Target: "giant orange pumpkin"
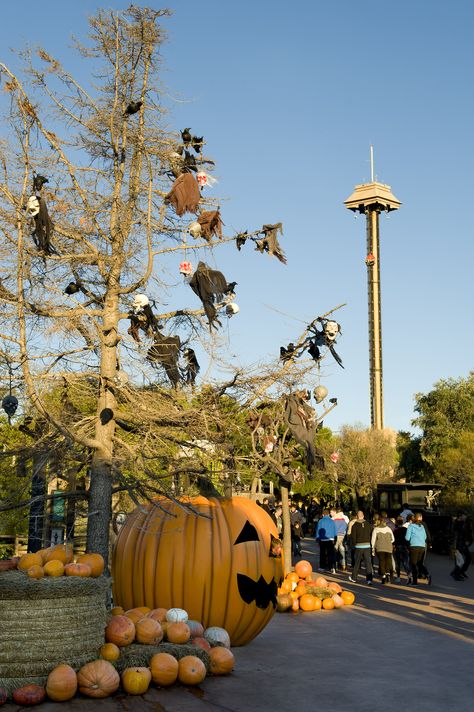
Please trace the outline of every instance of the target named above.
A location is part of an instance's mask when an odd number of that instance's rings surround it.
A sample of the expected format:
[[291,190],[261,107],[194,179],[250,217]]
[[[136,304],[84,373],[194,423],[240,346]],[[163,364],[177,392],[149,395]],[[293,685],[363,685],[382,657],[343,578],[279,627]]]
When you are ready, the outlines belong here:
[[248,643],[265,627],[273,615],[276,604],[277,587],[282,577],[281,559],[272,555],[272,538],[278,538],[277,529],[268,514],[251,500],[237,497],[225,499],[198,497],[182,501],[204,516],[197,516],[187,508],[161,498],[157,504],[149,505],[146,511],[137,510],[129,516],[118,536],[113,555],[112,572],[114,584],[114,601],[126,609],[145,605],[151,608],[163,607],[167,608],[180,607],[188,612],[189,618],[201,621],[204,627],[217,626],[227,629],[233,646]]

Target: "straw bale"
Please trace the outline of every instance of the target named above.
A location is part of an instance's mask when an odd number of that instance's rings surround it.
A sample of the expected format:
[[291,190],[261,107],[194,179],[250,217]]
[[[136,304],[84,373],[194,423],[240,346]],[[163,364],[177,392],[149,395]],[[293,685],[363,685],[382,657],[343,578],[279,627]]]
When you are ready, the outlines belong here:
[[126,668],[130,667],[143,666],[148,667],[151,657],[157,653],[169,653],[178,660],[187,655],[193,655],[200,658],[205,665],[208,673],[210,668],[210,658],[208,652],[197,646],[185,644],[173,644],[164,642],[156,646],[138,644],[134,643],[121,649],[121,653],[120,657],[114,664],[119,673],[123,672]]
[[35,580],[18,571],[0,572],[0,686],[10,692],[26,683],[44,684],[50,671],[59,663],[67,663],[77,670],[85,663],[97,658],[99,648],[104,643],[104,631],[107,618],[106,601],[110,591],[111,578],[103,576],[98,578],[60,577]]

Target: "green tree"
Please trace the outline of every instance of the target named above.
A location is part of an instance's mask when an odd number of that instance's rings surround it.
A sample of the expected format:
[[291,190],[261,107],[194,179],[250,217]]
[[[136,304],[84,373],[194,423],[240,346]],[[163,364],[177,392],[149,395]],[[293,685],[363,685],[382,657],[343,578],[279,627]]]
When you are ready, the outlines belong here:
[[398,457],[398,476],[405,479],[410,482],[422,481],[432,476],[432,470],[428,464],[423,459],[421,455],[421,436],[414,436],[410,433],[406,431],[399,431],[397,434],[396,446]]

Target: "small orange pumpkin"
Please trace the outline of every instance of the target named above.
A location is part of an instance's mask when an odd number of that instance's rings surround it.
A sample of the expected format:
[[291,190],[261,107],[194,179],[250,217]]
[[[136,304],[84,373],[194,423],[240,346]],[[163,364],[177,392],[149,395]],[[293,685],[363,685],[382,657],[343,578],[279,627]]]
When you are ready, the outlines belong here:
[[213,675],[225,675],[231,673],[234,667],[235,661],[233,653],[228,649],[220,646],[212,648],[209,652],[210,662],[210,670]]
[[135,625],[131,619],[124,615],[118,615],[112,617],[108,623],[105,630],[105,637],[106,641],[116,644],[119,647],[124,647],[132,643],[135,637]]
[[300,560],[295,564],[294,569],[296,573],[299,577],[304,579],[312,573],[312,565],[306,560]]
[[206,668],[202,660],[198,657],[189,655],[190,656],[185,656],[179,660],[178,667],[178,678],[181,683],[188,685],[198,685],[206,678]]
[[120,656],[120,648],[116,644],[112,643],[104,643],[101,647],[99,651],[100,656],[104,659],[110,662],[116,661]]
[[170,643],[181,644],[187,643],[191,636],[190,630],[186,623],[179,622],[177,623],[169,623],[167,630],[167,638]]
[[283,594],[289,593],[292,589],[292,582],[287,580],[286,580],[284,581],[283,581],[281,586],[280,589]]
[[284,612],[291,608],[292,603],[294,599],[287,593],[277,595],[277,610],[280,612]]
[[314,596],[314,600],[313,604],[314,606],[313,610],[321,610],[322,606],[322,602],[321,599],[316,596]]
[[51,671],[47,679],[46,688],[46,693],[51,700],[61,702],[69,700],[76,694],[78,684],[76,673],[70,665],[64,664],[60,664]]
[[157,608],[150,611],[146,615],[146,616],[155,620],[161,623],[166,620],[166,616],[167,610],[166,608]]
[[138,643],[152,645],[157,645],[163,640],[163,632],[159,622],[147,617],[144,617],[135,624],[136,634],[136,640]]
[[322,576],[317,576],[315,580],[315,586],[318,587],[326,587],[328,586],[328,582],[326,578]]
[[354,603],[355,599],[355,595],[350,591],[343,590],[340,595],[345,605],[351,605]]
[[328,588],[338,594],[342,592],[342,587],[336,582],[331,582],[328,584]]
[[142,610],[141,608],[134,608],[126,611],[124,615],[128,617],[135,624],[140,620],[145,617],[145,615]]
[[40,579],[44,577],[44,571],[42,566],[38,565],[32,565],[27,571],[28,577],[32,578],[33,579]]
[[300,607],[298,598],[295,598],[293,601],[291,608],[291,610],[295,612],[298,611]]
[[105,563],[103,558],[100,554],[96,553],[87,553],[82,555],[77,558],[77,563],[90,565],[91,571],[91,577],[95,578],[101,576],[103,572],[105,567]]
[[41,566],[43,562],[42,557],[39,553],[27,553],[20,557],[18,562],[17,569],[22,571],[26,571],[33,566],[37,565]]
[[88,564],[82,563],[68,563],[64,568],[64,572],[66,576],[89,577],[91,576],[91,568]]
[[122,685],[123,688],[127,694],[136,695],[142,695],[147,691],[151,681],[152,675],[148,667],[132,667],[124,670],[121,677]]
[[307,593],[307,588],[306,584],[302,583],[304,584],[299,583],[296,588],[295,591],[295,592],[299,598],[300,597]]
[[53,560],[46,561],[43,568],[45,576],[58,577],[63,576],[65,567],[63,563],[59,560]]
[[299,602],[301,610],[307,612],[315,610],[315,596],[311,594],[305,594],[300,597]]
[[14,702],[23,706],[31,706],[42,703],[47,695],[44,687],[34,684],[29,684],[14,690],[12,694]]
[[120,684],[120,676],[111,663],[105,660],[95,660],[83,666],[77,674],[78,687],[80,692],[88,697],[97,698],[104,698],[109,696],[117,690]]
[[298,583],[300,576],[295,572],[290,572],[286,577],[286,579],[284,580],[288,581],[292,583]]
[[203,637],[196,637],[192,639],[192,645],[199,647],[204,650],[209,651],[211,650],[211,646],[209,642]]
[[325,598],[322,602],[322,608],[325,610],[331,610],[335,608],[335,604],[332,598]]
[[46,552],[45,557],[45,563],[53,560],[58,560],[65,564],[72,562],[73,558],[73,547],[70,543],[65,545],[58,545],[51,548]]
[[124,609],[120,606],[116,607],[113,607],[111,610],[111,615],[113,616],[120,615],[124,615],[125,612]]
[[158,653],[153,655],[149,663],[152,677],[155,683],[161,686],[168,686],[173,684],[177,680],[179,665],[177,659],[167,653]]

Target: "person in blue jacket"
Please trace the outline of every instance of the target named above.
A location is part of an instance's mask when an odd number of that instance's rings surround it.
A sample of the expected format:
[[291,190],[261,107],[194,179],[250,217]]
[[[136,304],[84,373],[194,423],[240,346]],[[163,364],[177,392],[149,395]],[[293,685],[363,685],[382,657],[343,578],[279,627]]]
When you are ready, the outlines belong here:
[[[418,585],[418,580],[419,565],[424,561],[426,542],[427,536],[426,531],[422,521],[422,515],[416,512],[413,522],[408,526],[405,537],[409,547],[409,553],[411,569],[411,576],[408,581],[408,585]],[[428,583],[431,583],[431,578],[428,573]]]
[[335,523],[329,515],[329,509],[324,509],[322,513],[322,517],[318,522],[316,530],[316,538],[320,547],[320,571],[329,571],[335,574],[335,550],[334,546],[337,535],[337,531]]

